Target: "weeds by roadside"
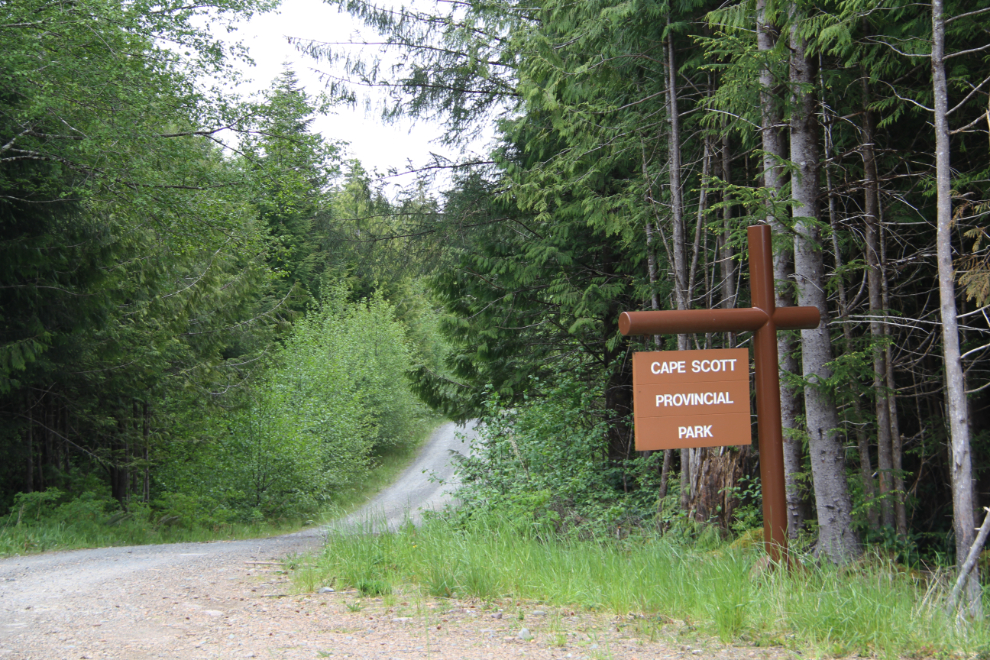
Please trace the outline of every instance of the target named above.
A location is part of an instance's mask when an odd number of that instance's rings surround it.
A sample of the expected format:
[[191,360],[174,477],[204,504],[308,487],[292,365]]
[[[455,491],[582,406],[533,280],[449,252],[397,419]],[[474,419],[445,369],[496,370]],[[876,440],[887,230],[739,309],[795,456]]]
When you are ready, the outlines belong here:
[[353,511],[394,480],[414,458],[435,427],[426,425],[413,443],[393,445],[376,457],[376,465],[365,480],[355,487],[338,492],[322,511],[305,518],[238,520],[218,503],[177,493],[167,493],[150,503],[132,502],[124,509],[98,484],[74,496],[55,489],[18,495],[8,515],[0,518],[0,557],[69,549],[259,538],[294,532],[306,527],[327,523]]
[[406,527],[394,533],[331,535],[324,551],[310,568],[294,577],[299,588],[309,591],[334,581],[341,587],[354,587],[364,593],[389,593],[401,585],[417,585],[426,596],[472,598],[493,602],[509,598],[542,601],[556,606],[608,612],[645,621],[674,620],[685,622],[727,642],[737,641],[758,646],[782,646],[797,649],[813,648],[818,655],[868,654],[883,657],[954,657],[956,653],[978,656],[990,647],[990,632],[981,626],[962,631],[945,611],[947,576],[906,572],[878,555],[842,569],[806,561],[801,569],[761,571],[757,566],[759,551],[726,547],[703,551],[659,537],[576,539],[528,535],[506,521],[491,520],[461,528],[436,518],[420,528]]

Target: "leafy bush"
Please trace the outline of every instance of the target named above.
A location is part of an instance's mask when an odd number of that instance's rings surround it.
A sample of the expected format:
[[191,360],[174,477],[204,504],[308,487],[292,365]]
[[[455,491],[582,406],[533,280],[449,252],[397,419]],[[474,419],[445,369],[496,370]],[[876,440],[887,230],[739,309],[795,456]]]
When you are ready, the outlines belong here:
[[[458,468],[463,485],[457,494],[463,506],[456,514],[462,520],[494,515],[512,522],[519,531],[538,534],[574,530],[614,529],[652,519],[655,509],[658,456],[634,459],[621,466],[610,463],[607,457],[607,427],[596,392],[601,390],[565,374],[558,377],[556,384],[549,386],[534,379],[530,395],[521,406],[509,409],[503,407],[496,392],[489,392],[473,455]],[[638,487],[626,489],[616,476],[621,470],[635,474]]]
[[16,512],[18,526],[25,518],[40,521],[43,516],[50,515],[52,504],[62,498],[63,492],[56,488],[50,488],[44,491],[38,491],[30,493],[19,493],[14,496],[14,503],[11,513]]
[[413,363],[405,331],[389,303],[380,294],[354,302],[348,300],[348,290],[342,286],[331,289],[322,305],[294,324],[292,333],[275,353],[266,372],[214,429],[215,439],[174,448],[157,479],[166,491],[216,503],[215,514],[230,510],[241,523],[274,518],[299,518],[325,507],[332,495],[366,477],[377,452],[416,438],[429,413],[411,392],[406,375]]

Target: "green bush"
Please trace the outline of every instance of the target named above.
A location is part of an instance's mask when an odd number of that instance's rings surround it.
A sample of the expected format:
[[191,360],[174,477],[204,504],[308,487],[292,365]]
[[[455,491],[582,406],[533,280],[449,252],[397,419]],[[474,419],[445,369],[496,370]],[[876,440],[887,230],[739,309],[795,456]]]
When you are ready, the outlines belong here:
[[193,511],[188,507],[174,514],[187,521],[206,516],[207,520],[249,522],[277,519],[299,519],[325,508],[334,495],[365,478],[378,453],[417,438],[430,413],[411,393],[406,375],[413,361],[403,325],[396,318],[391,305],[379,294],[354,302],[348,300],[348,290],[341,286],[330,289],[322,305],[294,324],[291,334],[273,356],[264,374],[210,430],[212,437],[171,448],[156,479],[177,503],[175,492],[209,503],[210,511]]
[[[590,533],[652,522],[655,515],[659,455],[631,460],[622,465],[610,463],[607,457],[607,426],[597,393],[601,389],[564,374],[551,386],[534,379],[529,395],[521,405],[506,410],[497,393],[489,391],[473,455],[459,466],[462,485],[457,496],[463,505],[454,515],[464,521],[494,515],[501,521],[509,521],[517,531],[539,535],[564,532]],[[633,478],[638,487],[625,489],[621,472]]]
[[18,525],[27,520],[39,521],[50,516],[54,509],[53,504],[63,497],[63,492],[56,488],[50,488],[46,490],[27,493],[19,493],[14,496],[14,502],[11,512],[12,516],[16,511]]

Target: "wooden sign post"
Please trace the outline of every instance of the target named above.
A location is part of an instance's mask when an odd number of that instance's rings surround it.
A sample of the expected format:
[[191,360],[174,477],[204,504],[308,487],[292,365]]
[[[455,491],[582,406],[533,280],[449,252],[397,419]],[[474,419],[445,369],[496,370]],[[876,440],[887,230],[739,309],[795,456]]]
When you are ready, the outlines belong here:
[[[820,313],[816,307],[775,307],[775,299],[770,226],[754,225],[748,228],[749,259],[752,307],[731,309],[625,312],[619,317],[619,328],[623,335],[647,335],[753,331],[758,431],[762,496],[763,501],[765,549],[774,561],[787,560],[787,520],[777,343],[777,329],[814,329],[820,324]],[[679,447],[706,446],[684,443],[675,445]],[[688,352],[669,352],[664,355],[682,355]],[[696,424],[680,424],[685,427]]]

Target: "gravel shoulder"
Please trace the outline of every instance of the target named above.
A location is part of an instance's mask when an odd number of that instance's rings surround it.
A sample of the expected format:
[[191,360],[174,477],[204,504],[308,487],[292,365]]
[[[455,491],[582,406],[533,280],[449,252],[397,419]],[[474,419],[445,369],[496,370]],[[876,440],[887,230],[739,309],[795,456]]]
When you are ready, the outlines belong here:
[[[326,532],[317,528],[290,535],[256,540],[96,549],[11,558],[0,561],[0,659],[35,660],[75,659],[246,658],[312,659],[329,657],[391,659],[448,658],[692,658],[771,658],[794,657],[783,650],[740,648],[698,640],[691,627],[670,622],[658,627],[657,622],[554,610],[527,603],[486,604],[466,601],[428,599],[415,591],[384,599],[362,599],[354,592],[296,594],[279,561],[286,557],[318,550]],[[370,520],[392,526],[420,515],[419,509],[440,507],[450,496],[450,487],[429,481],[430,470],[449,483],[452,472],[450,452],[468,453],[474,430],[447,424],[437,430],[417,460],[395,484],[345,521],[345,525]]]

